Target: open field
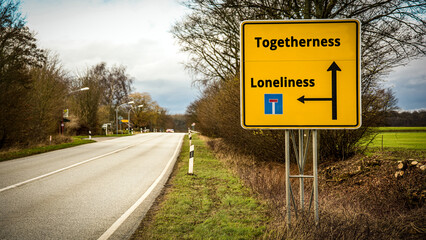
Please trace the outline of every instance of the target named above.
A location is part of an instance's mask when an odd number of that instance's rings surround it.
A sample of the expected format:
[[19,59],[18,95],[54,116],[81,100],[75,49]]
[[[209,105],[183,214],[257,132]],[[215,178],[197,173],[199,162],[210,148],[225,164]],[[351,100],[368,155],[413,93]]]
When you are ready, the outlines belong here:
[[[377,147],[382,148],[382,144],[384,148],[402,148],[409,149],[426,150],[426,132],[382,132],[377,135],[369,146],[372,147]],[[383,140],[383,144],[382,143]]]
[[411,131],[418,132],[426,132],[426,127],[377,127],[378,131],[383,132],[413,132]]
[[378,134],[370,144],[369,147],[374,148],[390,148],[418,150],[426,150],[426,127],[381,127]]

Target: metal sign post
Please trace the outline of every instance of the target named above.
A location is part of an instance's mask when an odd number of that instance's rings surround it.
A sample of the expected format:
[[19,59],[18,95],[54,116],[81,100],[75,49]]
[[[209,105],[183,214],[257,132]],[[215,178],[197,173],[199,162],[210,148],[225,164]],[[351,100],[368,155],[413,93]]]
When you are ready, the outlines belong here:
[[[315,20],[247,20],[242,22],[240,26],[240,54],[241,58],[240,71],[240,106],[241,126],[246,129],[285,129],[286,200],[287,224],[289,228],[291,221],[292,207],[296,218],[299,212],[303,215],[311,210],[313,204],[315,222],[319,224],[318,193],[318,173],[317,169],[318,157],[318,129],[357,129],[362,125],[361,89],[361,23],[355,19],[317,19]],[[297,207],[291,184],[290,178],[299,178],[299,205]],[[312,175],[305,175],[305,164],[307,159],[308,149],[312,144]],[[290,169],[290,151],[294,151],[298,174],[291,176]],[[305,196],[304,188],[312,179],[312,193]],[[304,207],[309,201],[309,209]]]
[[[304,192],[304,182],[305,178],[313,178],[312,186],[312,190],[309,201],[309,206],[308,211],[311,211],[312,202],[314,205],[314,211],[315,223],[319,224],[318,197],[318,188],[317,155],[318,148],[317,141],[317,130],[306,130],[307,140],[306,145],[304,142],[305,130],[298,130],[298,141],[296,144],[295,132],[290,130],[285,130],[285,156],[286,178],[286,199],[287,221],[287,227],[290,227],[291,221],[291,206],[292,204],[296,218],[299,212],[304,212],[305,199]],[[312,136],[313,167],[313,175],[305,175],[304,171],[308,149],[310,144],[310,138]],[[299,175],[291,175],[290,170],[290,141],[292,141],[293,148],[296,158],[296,162],[298,166]],[[299,178],[299,208],[297,207],[291,185],[290,178]],[[298,144],[298,147],[295,145]]]

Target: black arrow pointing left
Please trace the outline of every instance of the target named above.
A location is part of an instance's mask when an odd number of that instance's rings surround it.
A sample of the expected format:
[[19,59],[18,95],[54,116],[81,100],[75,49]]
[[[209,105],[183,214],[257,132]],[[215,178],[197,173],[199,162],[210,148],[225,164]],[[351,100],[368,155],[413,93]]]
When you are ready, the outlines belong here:
[[297,99],[297,100],[303,103],[306,101],[332,101],[332,98],[305,98],[305,96],[303,96]]

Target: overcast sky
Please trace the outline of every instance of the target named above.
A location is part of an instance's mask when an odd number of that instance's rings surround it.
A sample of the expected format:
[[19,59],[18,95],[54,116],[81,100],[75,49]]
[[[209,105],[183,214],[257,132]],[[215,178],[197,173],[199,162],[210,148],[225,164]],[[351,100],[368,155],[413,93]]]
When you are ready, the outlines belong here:
[[[110,66],[114,64],[127,66],[127,73],[135,79],[134,86],[136,92],[148,92],[163,107],[168,109],[169,113],[184,113],[187,106],[200,94],[196,88],[191,88],[191,76],[186,72],[182,63],[187,59],[187,55],[178,51],[179,47],[170,33],[171,26],[183,17],[187,9],[179,4],[177,0],[22,0],[21,10],[26,17],[28,27],[37,33],[36,37],[41,48],[49,49],[58,54],[65,68],[73,74],[84,71],[85,69],[103,61]],[[393,87],[399,102],[398,106],[405,110],[426,108],[426,57],[396,70],[388,76],[386,85]]]
[[28,27],[37,33],[36,37],[41,48],[47,48],[58,54],[65,68],[72,74],[85,71],[85,69],[103,61],[109,66],[118,65],[123,65],[127,67],[127,73],[135,79],[134,86],[136,92],[149,92],[154,100],[171,113],[184,113],[187,107],[198,95],[198,90],[191,87],[191,76],[186,72],[182,63],[188,56],[179,51],[179,47],[170,33],[171,26],[185,15],[186,9],[174,0],[71,0],[22,0],[21,10],[26,17]]
[[426,57],[411,61],[408,65],[396,68],[386,79],[385,86],[390,87],[394,90],[395,94],[398,99],[398,106],[403,110],[409,110],[426,109]]

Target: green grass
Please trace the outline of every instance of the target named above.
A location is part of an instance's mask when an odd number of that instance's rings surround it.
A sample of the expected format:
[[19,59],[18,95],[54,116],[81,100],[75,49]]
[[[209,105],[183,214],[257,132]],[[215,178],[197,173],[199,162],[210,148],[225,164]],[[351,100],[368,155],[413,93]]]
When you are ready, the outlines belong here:
[[426,131],[426,127],[377,127],[378,131],[383,132],[404,132],[421,131]]
[[38,147],[27,148],[25,149],[21,149],[14,151],[0,152],[0,162],[12,159],[30,156],[33,155],[47,152],[62,149],[76,146],[80,145],[95,142],[92,140],[84,140],[79,136],[77,137],[72,137],[73,141],[68,143],[64,143],[55,145],[51,145]]
[[187,175],[188,168],[189,150],[187,136],[185,139],[174,176],[169,182],[171,186],[166,192],[158,206],[158,210],[153,215],[147,224],[141,224],[142,228],[132,236],[136,239],[258,239],[265,232],[269,219],[266,213],[266,207],[253,198],[249,190],[213,156],[203,141],[199,139],[197,135],[193,135],[193,142],[195,146],[194,175]]
[[369,146],[370,147],[377,148],[375,147],[382,148],[382,136],[383,138],[383,148],[398,148],[409,149],[422,150],[426,150],[426,132],[380,132],[375,138]]

